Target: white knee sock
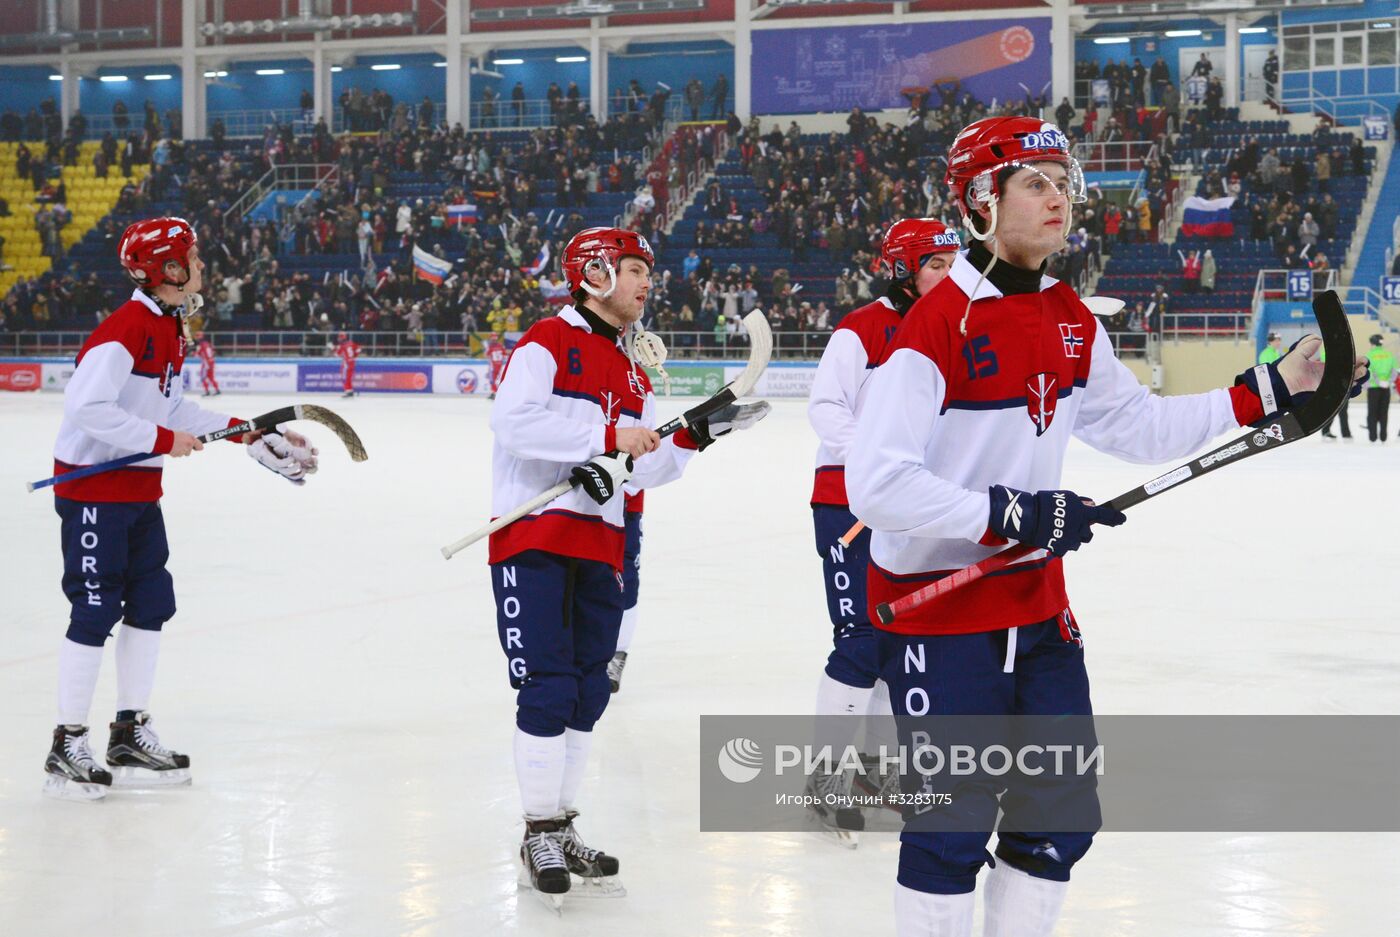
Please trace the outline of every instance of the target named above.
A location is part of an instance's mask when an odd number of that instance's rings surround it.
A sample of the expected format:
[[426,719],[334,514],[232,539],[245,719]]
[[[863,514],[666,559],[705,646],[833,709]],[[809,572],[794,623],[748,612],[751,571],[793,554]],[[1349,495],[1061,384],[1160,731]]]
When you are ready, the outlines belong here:
[[974,892],[951,895],[920,892],[896,883],[895,894],[896,937],[971,937],[974,906]]
[[592,742],[592,733],[567,729],[564,734],[565,742],[565,763],[562,779],[559,803],[561,809],[566,810],[575,806],[577,794],[581,785]]
[[524,815],[531,819],[548,819],[561,814],[559,800],[565,764],[565,735],[542,737],[527,733],[517,727],[514,739],[514,755],[518,782]]
[[898,742],[896,725],[892,711],[888,686],[883,680],[877,680],[868,704],[863,751],[868,754],[878,754],[882,745],[890,755],[896,754]]
[[[853,742],[862,720],[855,718],[865,716],[874,688],[852,687],[838,681],[823,672],[820,679],[816,702],[817,728],[814,739],[818,746],[831,745],[834,758],[839,759],[845,747]],[[819,717],[843,717],[839,718],[823,718]]]
[[79,644],[65,637],[60,648],[57,704],[58,708],[58,723],[65,725],[86,725],[95,691],[102,660],[103,648]]
[[148,708],[154,682],[161,632],[136,628],[123,624],[119,630],[116,646],[117,710],[144,710]]
[[638,622],[639,606],[634,605],[623,612],[616,650],[622,652],[628,651]]
[[1068,883],[1037,878],[1000,860],[989,870],[986,877],[984,907],[985,914],[984,937],[1051,937],[1068,889]]

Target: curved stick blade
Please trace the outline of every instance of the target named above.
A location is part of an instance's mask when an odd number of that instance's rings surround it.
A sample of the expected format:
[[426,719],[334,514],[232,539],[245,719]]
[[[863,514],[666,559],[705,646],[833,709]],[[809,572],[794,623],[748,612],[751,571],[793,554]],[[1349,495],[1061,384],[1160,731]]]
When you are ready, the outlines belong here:
[[315,405],[306,404],[295,407],[300,418],[316,422],[328,428],[341,440],[353,461],[362,462],[368,458],[364,445],[352,427],[340,416],[329,409]]

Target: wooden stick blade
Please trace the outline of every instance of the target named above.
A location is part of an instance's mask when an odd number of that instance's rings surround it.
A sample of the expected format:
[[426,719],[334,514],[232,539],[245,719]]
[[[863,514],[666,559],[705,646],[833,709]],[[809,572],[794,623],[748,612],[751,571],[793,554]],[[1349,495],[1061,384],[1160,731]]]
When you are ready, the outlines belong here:
[[316,422],[328,428],[340,439],[353,461],[358,462],[366,461],[368,457],[363,443],[351,426],[342,417],[330,410],[320,406],[307,404],[296,406],[297,418]]

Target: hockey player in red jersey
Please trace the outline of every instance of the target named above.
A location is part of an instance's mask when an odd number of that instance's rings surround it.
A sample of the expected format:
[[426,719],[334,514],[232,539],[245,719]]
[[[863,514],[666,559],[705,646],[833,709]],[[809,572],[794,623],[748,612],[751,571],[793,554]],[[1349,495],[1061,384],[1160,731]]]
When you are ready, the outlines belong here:
[[[887,689],[878,679],[875,639],[866,607],[865,577],[869,558],[869,531],[863,530],[845,547],[837,541],[857,524],[847,502],[843,470],[854,433],[861,389],[882,357],[899,324],[916,300],[934,288],[947,274],[960,247],[959,235],[935,219],[916,218],[897,221],[889,227],[882,240],[881,267],[890,284],[884,296],[846,315],[831,336],[814,377],[808,408],[809,420],[819,439],[811,501],[818,553],[822,559],[833,646],[819,683],[815,712],[817,716],[886,715],[890,712]],[[816,794],[814,809],[823,823],[840,834],[864,828],[861,812],[853,807],[834,810],[826,806],[826,794],[844,792],[851,779],[842,773],[813,773],[809,793]],[[818,720],[822,731],[817,743],[838,750],[851,743],[857,721],[845,719]]]
[[513,350],[490,417],[493,431],[493,516],[499,516],[572,476],[579,486],[491,536],[489,557],[501,646],[507,658],[510,683],[517,691],[515,763],[526,826],[521,849],[522,879],[553,904],[577,880],[615,895],[619,860],[585,845],[575,828],[576,806],[594,727],[610,699],[607,664],[615,651],[623,610],[624,496],[678,478],[691,458],[721,435],[753,424],[768,411],[766,403],[737,405],[662,440],[653,430],[655,401],[647,374],[625,351],[620,337],[641,315],[651,285],[652,249],[641,235],[621,229],[593,228],[578,233],[564,249],[563,266],[574,302],[529,329]]
[[489,382],[490,392],[489,399],[495,399],[500,380],[504,372],[507,359],[506,349],[501,333],[492,333],[484,348],[489,368]]
[[196,346],[196,353],[201,363],[201,382],[204,396],[217,395],[221,393],[215,374],[215,353],[212,342],[202,330],[195,334]]
[[[65,392],[65,413],[54,448],[55,476],[132,453],[154,453],[147,461],[55,485],[55,508],[60,517],[64,572],[61,583],[71,606],[70,622],[59,652],[58,722],[46,762],[46,793],[62,798],[101,800],[112,784],[142,786],[189,783],[189,757],[163,747],[146,710],[153,686],[161,628],[176,612],[172,579],[166,568],[169,552],[160,504],[163,456],[183,457],[204,447],[197,437],[241,421],[206,411],[182,396],[181,370],[187,350],[186,306],[201,287],[203,267],[194,232],[183,219],[167,217],[132,224],[119,244],[120,262],[138,288],[86,339]],[[242,436],[249,454],[260,464],[300,485],[316,468],[316,451],[301,435],[281,429]],[[116,645],[117,715],[111,730],[104,769],[90,749],[87,724],[106,640],[121,621]]]
[[355,392],[353,386],[354,374],[357,360],[360,354],[360,346],[343,331],[337,334],[337,344],[335,348],[335,355],[341,359],[342,365],[343,397],[353,396]]
[[[1084,198],[1084,179],[1061,131],[1035,118],[1001,117],[977,121],[960,132],[950,150],[946,180],[973,242],[944,281],[913,305],[867,385],[845,471],[852,511],[872,529],[867,601],[871,610],[1017,541],[1042,548],[1024,560],[910,612],[877,632],[879,666],[896,715],[1087,716],[1092,713],[1080,634],[1066,595],[1061,557],[1091,541],[1094,525],[1117,526],[1125,515],[1059,488],[1062,463],[1071,436],[1128,461],[1159,463],[1185,457],[1214,437],[1295,405],[1294,397],[1314,390],[1321,377],[1320,338],[1306,337],[1280,360],[1242,374],[1234,387],[1191,396],[1155,397],[1115,357],[1107,334],[1069,286],[1044,275],[1046,260],[1065,245],[1072,203]],[[899,935],[965,937],[971,933],[973,892],[999,808],[1004,810],[993,867],[985,880],[986,937],[1049,937],[1060,913],[1072,867],[1089,849],[1093,832],[1046,832],[1022,807],[1098,817],[1093,773],[1039,778],[1030,787],[988,778],[957,788],[956,815],[980,833],[906,829],[902,835],[895,905]]]

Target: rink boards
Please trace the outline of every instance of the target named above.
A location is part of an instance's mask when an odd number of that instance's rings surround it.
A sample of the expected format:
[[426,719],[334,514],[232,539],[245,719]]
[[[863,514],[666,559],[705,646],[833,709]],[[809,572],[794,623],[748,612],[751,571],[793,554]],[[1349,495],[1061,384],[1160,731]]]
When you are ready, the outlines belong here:
[[[483,359],[405,358],[381,359],[360,358],[353,377],[356,391],[368,393],[410,393],[456,395],[485,395],[489,393],[489,363]],[[339,360],[320,358],[229,358],[216,361],[216,378],[222,391],[257,393],[340,392],[343,387]],[[63,390],[73,374],[73,360],[64,358],[1,358],[0,363],[0,391]],[[739,374],[745,362],[741,360],[680,361],[667,364],[672,396],[710,396]],[[817,361],[772,362],[755,390],[754,395],[773,398],[805,398],[809,393]],[[201,391],[199,362],[189,360],[181,374],[186,392]],[[666,385],[655,372],[651,372],[657,396],[666,395]]]

